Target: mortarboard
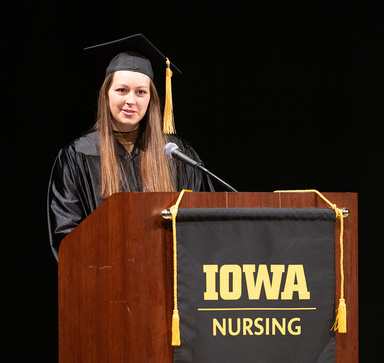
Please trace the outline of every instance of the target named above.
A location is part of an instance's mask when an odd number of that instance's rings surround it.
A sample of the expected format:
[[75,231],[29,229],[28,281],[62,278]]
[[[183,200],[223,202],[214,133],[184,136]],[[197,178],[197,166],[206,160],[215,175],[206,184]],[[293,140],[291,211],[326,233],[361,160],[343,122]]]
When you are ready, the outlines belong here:
[[170,68],[171,65],[181,75],[181,71],[173,64],[169,61],[167,57],[156,48],[143,34],[139,33],[131,36],[108,42],[84,48],[84,51],[91,53],[100,58],[105,59],[105,65],[109,60],[109,64],[106,69],[106,76],[114,72],[124,70],[132,71],[142,73],[154,80],[156,71],[157,70],[164,67],[164,63],[166,63],[166,91],[164,111],[164,120],[163,133],[175,133],[173,115],[173,111],[171,91],[171,80],[172,72]]

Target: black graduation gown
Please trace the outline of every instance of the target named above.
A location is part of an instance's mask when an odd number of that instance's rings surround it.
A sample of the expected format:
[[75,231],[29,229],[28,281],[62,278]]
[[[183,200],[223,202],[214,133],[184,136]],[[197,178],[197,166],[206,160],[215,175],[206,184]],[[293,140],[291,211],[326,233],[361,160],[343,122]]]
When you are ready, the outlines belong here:
[[[50,243],[54,254],[57,260],[58,251],[61,240],[101,204],[104,200],[100,195],[101,174],[99,144],[99,132],[91,132],[75,140],[59,151],[53,166],[48,189],[48,224]],[[177,190],[188,189],[195,191],[214,191],[209,178],[201,172],[176,160],[171,161],[176,163],[177,171]],[[118,152],[131,192],[142,192],[142,185],[140,167],[140,149],[135,145],[132,153],[128,153],[122,145],[119,144]],[[183,152],[195,160],[200,160],[197,154],[190,145],[176,135],[167,135],[169,142],[175,142]]]

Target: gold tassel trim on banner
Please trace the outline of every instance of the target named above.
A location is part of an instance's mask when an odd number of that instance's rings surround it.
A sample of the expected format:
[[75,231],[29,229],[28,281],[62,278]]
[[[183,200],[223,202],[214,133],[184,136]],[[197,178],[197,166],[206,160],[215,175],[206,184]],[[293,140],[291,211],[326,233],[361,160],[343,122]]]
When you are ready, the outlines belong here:
[[322,199],[332,207],[336,214],[336,218],[340,219],[340,275],[341,279],[340,286],[340,298],[334,325],[333,325],[332,329],[336,330],[340,333],[347,333],[347,312],[346,305],[344,297],[344,251],[343,244],[344,222],[344,216],[342,211],[334,204],[333,204],[318,191],[313,189],[307,189],[305,190],[278,190],[273,192],[278,193],[308,193],[310,192],[315,193]]
[[176,132],[175,127],[173,110],[172,91],[171,78],[173,73],[170,68],[170,62],[168,58],[166,60],[167,67],[166,70],[166,79],[165,100],[163,120],[163,134],[175,134]]
[[176,310],[173,310],[172,321],[172,345],[175,346],[180,346],[181,342],[180,337],[180,320],[177,308]]
[[173,283],[174,303],[174,307],[172,319],[172,346],[180,346],[181,342],[180,337],[180,319],[178,311],[177,281],[177,247],[176,224],[176,219],[179,205],[183,196],[185,192],[193,192],[190,190],[183,189],[180,194],[175,205],[170,208],[172,216],[173,241]]

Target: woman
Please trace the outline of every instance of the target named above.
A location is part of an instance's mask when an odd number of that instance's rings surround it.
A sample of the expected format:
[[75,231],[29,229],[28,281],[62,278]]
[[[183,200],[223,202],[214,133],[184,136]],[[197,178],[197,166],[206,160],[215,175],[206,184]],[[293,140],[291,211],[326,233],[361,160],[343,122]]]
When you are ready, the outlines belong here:
[[[154,77],[151,62],[142,54],[123,51],[111,60],[106,72],[106,77],[99,93],[97,120],[91,132],[73,141],[59,152],[53,167],[48,192],[48,222],[51,247],[56,258],[61,240],[107,198],[115,192],[142,192],[179,191],[183,189],[190,189],[196,191],[213,191],[210,180],[200,172],[175,160],[167,160],[163,153],[163,147],[168,142],[175,142],[183,152],[193,158],[199,160],[198,156],[188,144],[176,135],[163,135],[161,128],[162,121],[159,98],[153,81]],[[106,44],[121,47],[126,47],[135,43],[135,48],[142,43],[153,51],[153,45],[141,34]],[[163,55],[155,49],[165,59]]]

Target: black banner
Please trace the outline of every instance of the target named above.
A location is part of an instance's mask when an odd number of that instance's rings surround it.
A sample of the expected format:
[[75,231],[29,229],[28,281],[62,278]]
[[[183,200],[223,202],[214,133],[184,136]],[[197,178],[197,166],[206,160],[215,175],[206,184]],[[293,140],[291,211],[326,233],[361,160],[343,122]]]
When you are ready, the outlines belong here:
[[174,362],[222,363],[273,362],[335,362],[335,335],[331,329],[334,322],[335,302],[334,250],[335,236],[335,213],[332,209],[280,208],[213,208],[209,209],[179,209],[177,217],[178,268],[178,305],[180,320],[181,346],[175,347]]

